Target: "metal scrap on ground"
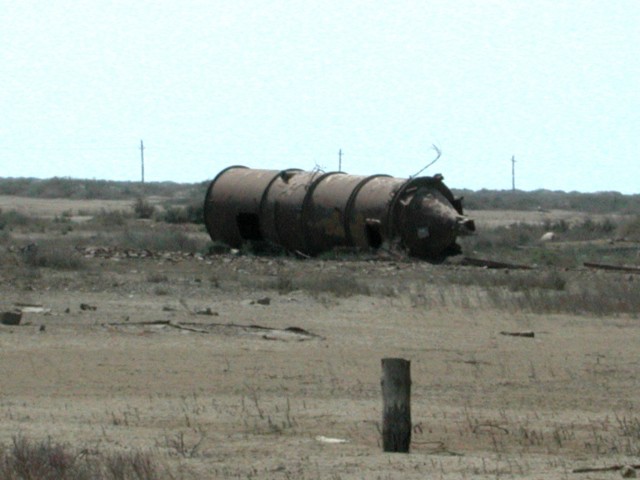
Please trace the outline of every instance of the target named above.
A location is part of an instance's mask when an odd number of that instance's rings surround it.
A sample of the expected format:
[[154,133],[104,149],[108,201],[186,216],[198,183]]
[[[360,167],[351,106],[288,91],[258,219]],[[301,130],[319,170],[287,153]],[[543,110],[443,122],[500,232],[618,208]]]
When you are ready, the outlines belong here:
[[229,323],[207,323],[185,322],[177,322],[170,320],[154,320],[152,321],[130,322],[112,322],[102,324],[106,327],[125,328],[129,329],[137,327],[154,326],[168,327],[197,333],[206,334],[216,333],[216,330],[220,331],[231,330],[237,333],[242,333],[258,335],[262,338],[268,340],[280,340],[284,341],[291,340],[302,341],[314,339],[324,340],[322,336],[313,333],[299,327],[287,327],[282,329],[267,327],[255,324],[246,325]]
[[640,267],[619,266],[617,265],[604,264],[588,262],[584,262],[584,266],[589,268],[600,269],[606,270],[640,274]]
[[536,334],[532,331],[514,332],[501,331],[500,334],[506,336],[525,337],[530,338],[534,338]]
[[501,262],[491,260],[483,259],[478,259],[467,257],[465,257],[461,260],[460,265],[482,267],[492,269],[519,269],[528,270],[533,268],[531,266]]

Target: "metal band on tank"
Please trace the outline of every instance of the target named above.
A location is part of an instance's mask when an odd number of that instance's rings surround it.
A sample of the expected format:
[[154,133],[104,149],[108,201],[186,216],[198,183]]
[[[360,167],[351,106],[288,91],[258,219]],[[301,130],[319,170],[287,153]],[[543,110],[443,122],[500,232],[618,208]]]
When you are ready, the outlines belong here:
[[[398,190],[391,201],[387,214],[387,218],[389,222],[389,228],[392,228],[397,231],[398,227],[396,224],[397,218],[391,218],[394,214],[397,203],[410,187],[432,186],[440,192],[451,204],[458,213],[462,215],[462,206],[460,201],[456,202],[454,195],[448,187],[440,180],[436,179],[433,177],[418,177],[416,178],[408,179]],[[389,231],[390,236],[396,232]]]
[[399,189],[396,191],[391,200],[387,212],[387,225],[389,238],[393,238],[399,229],[398,225],[396,224],[397,218],[395,218],[395,209],[400,199],[410,187],[419,187],[421,184],[426,185],[432,182],[431,177],[418,177],[416,178],[408,179],[405,183],[401,185]]
[[212,194],[214,185],[220,177],[230,170],[235,169],[248,169],[248,167],[240,165],[235,165],[226,168],[219,172],[209,185],[205,198],[203,211],[204,213],[204,218],[205,226],[209,234],[212,239],[214,238],[210,224],[209,220],[210,216],[210,212],[208,206],[210,203],[210,198]]
[[[264,209],[270,189],[274,183],[278,178],[282,178],[283,174],[291,172],[301,172],[301,169],[292,168],[290,169],[282,170],[277,173],[269,182],[265,188],[261,197],[259,209],[259,221],[262,227],[263,222],[267,221],[264,214]],[[280,235],[279,226],[274,217],[273,221],[275,234],[278,237],[275,243],[282,244],[282,239]],[[261,231],[265,231],[261,227]],[[270,239],[265,239],[268,240],[274,240]],[[274,210],[275,212],[275,205]]]
[[312,180],[307,189],[307,193],[305,195],[301,209],[300,219],[303,235],[304,246],[306,253],[314,255],[316,252],[309,251],[311,243],[309,239],[309,234],[307,224],[307,219],[309,208],[309,204],[313,196],[313,193],[318,185],[320,183],[329,176],[337,174],[346,174],[343,172],[327,172]]
[[346,204],[345,208],[344,219],[344,223],[345,237],[347,241],[351,246],[355,246],[355,243],[353,239],[350,226],[351,226],[351,212],[355,203],[357,197],[360,191],[364,186],[368,182],[376,178],[385,177],[390,177],[390,175],[382,174],[378,174],[369,176],[360,181],[354,188],[349,197]]

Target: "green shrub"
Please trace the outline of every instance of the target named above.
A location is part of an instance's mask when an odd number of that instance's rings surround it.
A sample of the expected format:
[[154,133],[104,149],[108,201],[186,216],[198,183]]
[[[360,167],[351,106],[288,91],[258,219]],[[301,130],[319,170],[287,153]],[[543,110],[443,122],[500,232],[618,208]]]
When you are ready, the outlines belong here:
[[24,264],[30,267],[41,268],[39,267],[63,270],[78,270],[84,268],[86,265],[84,258],[76,251],[74,247],[58,239],[53,240],[44,240],[28,245],[21,250],[22,257]]
[[11,229],[17,226],[23,227],[29,225],[33,219],[26,215],[22,213],[15,210],[10,210],[5,212],[0,208],[0,230],[6,229]]
[[640,215],[638,215],[633,218],[620,225],[618,231],[621,236],[630,240],[640,241]]
[[158,219],[167,223],[174,224],[180,224],[189,223],[189,218],[185,207],[168,207]]
[[173,224],[182,224],[187,223],[200,224],[204,224],[204,208],[201,201],[193,202],[185,206],[167,206],[162,214],[158,215],[158,220]]
[[156,210],[155,206],[142,197],[138,197],[133,205],[133,210],[136,218],[143,219],[148,219],[152,218]]
[[93,217],[93,222],[106,227],[111,227],[124,226],[127,222],[133,215],[129,212],[122,210],[109,210],[101,209],[101,211]]

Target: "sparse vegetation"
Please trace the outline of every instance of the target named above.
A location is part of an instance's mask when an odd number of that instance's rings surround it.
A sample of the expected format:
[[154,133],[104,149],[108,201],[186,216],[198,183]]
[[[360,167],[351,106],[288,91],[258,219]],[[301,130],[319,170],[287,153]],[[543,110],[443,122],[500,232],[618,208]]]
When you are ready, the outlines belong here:
[[[627,220],[622,224],[609,217],[597,222],[588,217],[581,221],[571,224],[563,220],[552,222],[548,221],[540,224],[516,223],[510,225],[484,229],[475,236],[460,239],[465,255],[523,264],[556,267],[576,267],[594,257],[600,258],[603,262],[623,262],[628,259],[629,251],[636,249],[634,245],[617,245],[616,240],[624,238],[633,239],[634,222]],[[556,234],[555,241],[544,242],[540,239],[547,231]]]
[[47,268],[63,270],[78,270],[86,267],[86,263],[84,260],[69,243],[60,239],[46,239],[36,243],[32,243],[22,248],[21,252],[22,260],[26,266],[36,268]]
[[358,295],[371,295],[371,290],[366,281],[359,280],[352,274],[345,273],[339,274],[325,274],[321,273],[312,275],[299,275],[295,276],[285,273],[280,273],[277,277],[264,280],[249,278],[244,279],[241,283],[248,286],[254,285],[262,288],[275,289],[281,294],[286,294],[298,290],[304,291],[312,295],[329,294],[341,298],[346,298]]
[[570,210],[603,214],[611,213],[640,214],[640,195],[624,195],[618,192],[609,192],[587,193],[539,190],[529,192],[505,190],[485,190],[475,191],[454,189],[455,195],[464,197],[464,203],[467,208],[475,210],[516,210],[525,211],[548,210]]
[[171,228],[166,228],[153,230],[149,229],[130,228],[121,233],[117,239],[116,243],[123,248],[129,248],[147,250],[158,252],[170,252],[175,251],[196,253],[205,250],[207,243],[205,240],[198,240],[191,237],[182,231]]
[[636,316],[640,313],[640,292],[633,282],[620,282],[611,278],[609,281],[589,282],[589,285],[578,285],[572,290],[555,293],[548,290],[536,289],[525,289],[520,296],[509,294],[506,290],[492,289],[488,291],[490,300],[493,307],[513,312],[528,312],[536,314],[565,314],[603,316],[628,314]]
[[109,210],[101,209],[100,212],[94,215],[92,221],[100,226],[113,228],[114,227],[121,227],[126,226],[129,219],[133,218],[133,214],[129,212],[122,210]]
[[136,218],[141,219],[151,219],[156,211],[156,207],[143,197],[138,197],[134,203],[132,208]]
[[[140,182],[126,182],[84,179],[76,179],[55,177],[48,179],[20,178],[0,178],[0,195],[9,195],[36,198],[54,198],[115,200],[134,199],[140,195],[141,189]],[[203,182],[196,184],[180,184],[172,182],[146,182],[144,188],[146,195],[181,198],[189,198],[195,192],[202,193],[202,199],[208,182]]]
[[[532,270],[478,268],[459,265],[460,256],[436,265],[404,258],[383,261],[368,253],[338,250],[311,260],[250,244],[237,251],[210,241],[203,229],[189,221],[192,189],[170,200],[147,197],[158,208],[151,219],[140,220],[130,206],[140,192],[132,187],[131,196],[117,204],[88,203],[88,211],[61,203],[44,218],[28,209],[0,211],[0,274],[5,312],[25,310],[21,325],[0,325],[0,347],[6,375],[0,400],[0,420],[6,434],[0,447],[0,480],[40,479],[273,478],[569,478],[572,468],[634,462],[640,453],[640,419],[634,390],[640,293],[637,274],[585,269],[583,261],[638,265],[639,217],[597,214],[479,229],[478,236],[462,239],[464,255],[535,266]],[[414,397],[412,450],[417,454],[401,459],[380,457],[379,358],[395,354],[412,360]],[[73,187],[73,180],[48,183],[49,192]],[[107,184],[95,183],[93,195],[106,195]],[[535,336],[500,335],[504,332],[535,332]],[[551,242],[539,240],[546,231],[557,235]],[[78,444],[58,443],[58,438],[77,438]],[[27,432],[32,439],[10,432]]]
[[4,212],[1,208],[0,210],[0,230],[10,230],[18,226],[23,227],[28,225],[32,220],[26,215],[14,210]]
[[164,211],[156,216],[157,220],[172,224],[183,224],[185,223],[204,224],[204,210],[202,201],[197,201],[185,206],[174,206],[170,205],[166,206]]
[[478,270],[465,271],[465,275],[445,275],[446,280],[452,284],[469,286],[475,285],[487,288],[503,287],[512,292],[525,291],[535,289],[560,291],[564,290],[567,282],[561,272],[554,270],[546,272],[542,272],[523,270],[516,270],[512,271],[508,270],[489,272],[478,269]]
[[67,445],[56,443],[49,439],[42,441],[33,441],[21,436],[14,437],[11,447],[0,448],[0,478],[5,480],[153,480],[166,478],[171,476],[170,472],[162,467],[147,454],[137,451],[106,454],[86,450],[74,451]]
[[619,233],[621,237],[627,238],[634,241],[640,241],[640,215],[636,215],[636,216],[622,223],[619,228]]

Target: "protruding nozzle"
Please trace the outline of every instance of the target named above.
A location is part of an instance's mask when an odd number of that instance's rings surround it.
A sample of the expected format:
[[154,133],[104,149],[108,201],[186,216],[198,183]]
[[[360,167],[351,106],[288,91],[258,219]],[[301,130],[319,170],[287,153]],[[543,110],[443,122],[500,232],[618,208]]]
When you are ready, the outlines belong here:
[[469,236],[475,234],[475,221],[465,216],[458,216],[456,220],[457,234],[461,236]]

